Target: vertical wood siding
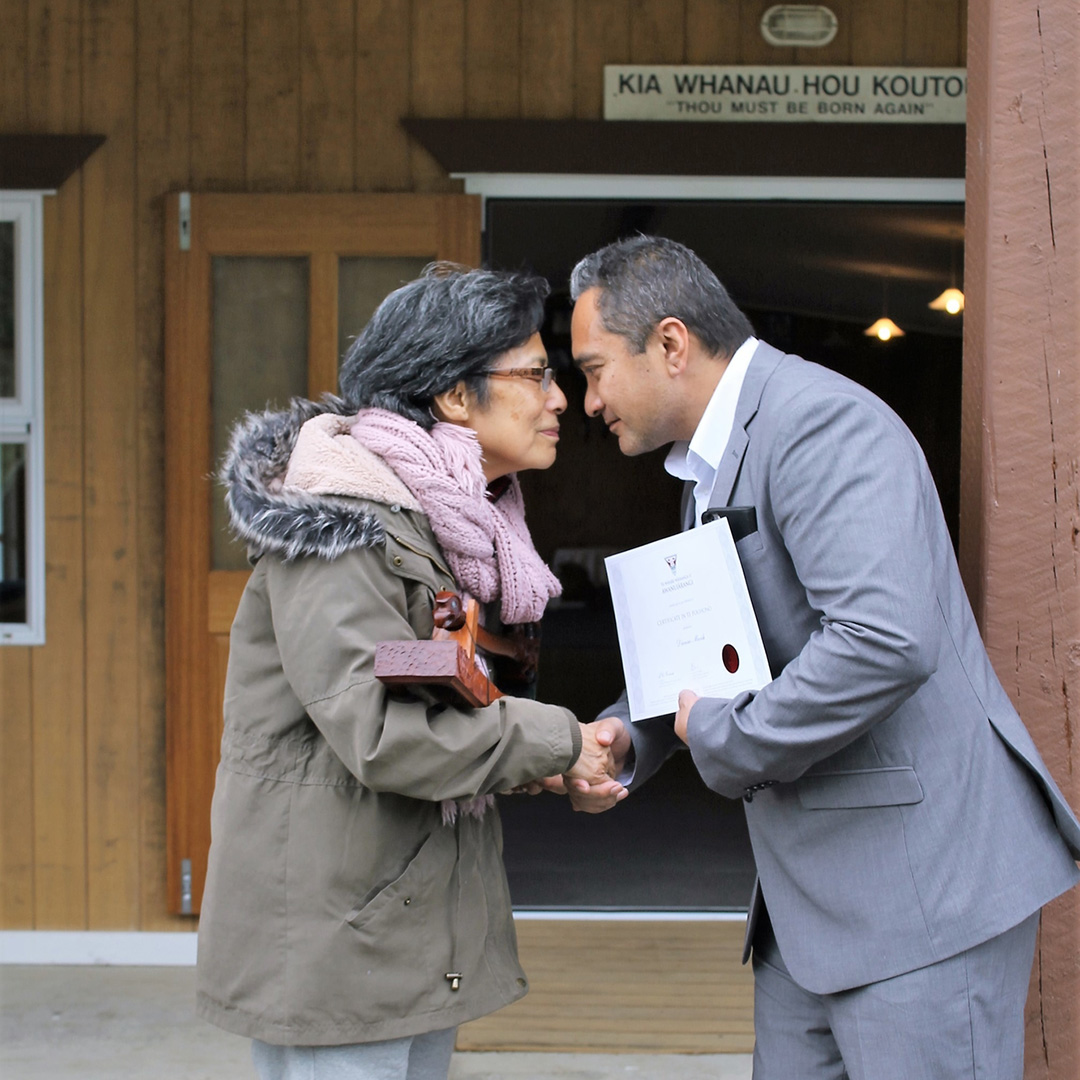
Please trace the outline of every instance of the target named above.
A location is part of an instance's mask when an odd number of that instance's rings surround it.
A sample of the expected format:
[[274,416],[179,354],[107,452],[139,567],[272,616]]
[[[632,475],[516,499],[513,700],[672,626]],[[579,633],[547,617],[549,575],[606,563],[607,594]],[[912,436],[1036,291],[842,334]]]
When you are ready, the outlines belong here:
[[602,115],[602,65],[617,62],[963,64],[965,55],[963,0],[837,0],[842,31],[827,50],[775,50],[757,32],[764,0],[259,0],[31,0],[0,4],[0,132],[105,133],[107,143],[45,205],[47,570],[47,643],[43,648],[0,648],[0,928],[159,929],[190,923],[165,914],[164,811],[163,497],[162,370],[164,195],[171,191],[454,191],[456,184],[397,126],[399,116],[593,118]]

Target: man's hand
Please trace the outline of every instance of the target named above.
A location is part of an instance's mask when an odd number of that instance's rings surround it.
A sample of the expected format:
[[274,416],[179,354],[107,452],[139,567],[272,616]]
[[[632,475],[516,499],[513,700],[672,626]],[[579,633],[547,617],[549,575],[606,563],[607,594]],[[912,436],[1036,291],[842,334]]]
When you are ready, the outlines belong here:
[[687,730],[690,710],[699,699],[699,695],[689,690],[682,690],[679,695],[678,702],[678,711],[675,718],[674,729],[675,733],[684,743],[688,742]]
[[[610,778],[590,783],[574,776],[573,771],[562,778],[564,791],[568,796],[574,810],[591,813],[599,813],[609,809],[628,795],[628,790],[615,778],[623,772],[632,743],[628,731],[620,719],[616,717],[606,717],[584,726],[582,730],[591,730],[600,746],[609,748],[613,767]],[[553,786],[547,790],[556,790]]]

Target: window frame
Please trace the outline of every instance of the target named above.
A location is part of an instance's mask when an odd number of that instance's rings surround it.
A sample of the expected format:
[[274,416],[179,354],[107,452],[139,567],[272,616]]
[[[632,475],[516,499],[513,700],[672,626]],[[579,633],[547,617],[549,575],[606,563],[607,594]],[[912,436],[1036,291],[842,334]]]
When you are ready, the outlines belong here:
[[45,504],[44,449],[43,244],[43,191],[0,190],[0,220],[14,223],[15,397],[0,399],[0,442],[22,444],[26,447],[26,621],[19,623],[0,622],[0,645],[41,645],[45,643]]

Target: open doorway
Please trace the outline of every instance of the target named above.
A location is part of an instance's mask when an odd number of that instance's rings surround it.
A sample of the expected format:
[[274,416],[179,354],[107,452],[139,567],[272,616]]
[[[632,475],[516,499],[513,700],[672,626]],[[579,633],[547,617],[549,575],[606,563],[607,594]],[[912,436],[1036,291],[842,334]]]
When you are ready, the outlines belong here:
[[[950,284],[962,288],[963,204],[929,203],[488,199],[486,209],[486,260],[491,266],[542,273],[554,286],[544,335],[569,403],[557,465],[522,477],[529,522],[538,548],[564,580],[564,596],[545,615],[539,694],[589,720],[620,694],[623,682],[614,623],[603,574],[603,556],[677,531],[680,484],[662,470],[666,451],[625,459],[601,422],[588,420],[582,410],[584,385],[570,362],[568,276],[577,258],[619,237],[641,232],[668,236],[688,244],[710,265],[751,320],[759,338],[836,370],[875,391],[898,412],[920,441],[936,481],[955,546],[958,520],[962,320],[927,307]],[[677,754],[648,785],[606,815],[575,815],[564,801],[551,796],[503,798],[506,862],[515,906],[533,908],[744,911],[755,871],[741,804],[705,789],[687,754]],[[905,331],[904,336],[885,343],[865,335],[863,330],[885,312]]]

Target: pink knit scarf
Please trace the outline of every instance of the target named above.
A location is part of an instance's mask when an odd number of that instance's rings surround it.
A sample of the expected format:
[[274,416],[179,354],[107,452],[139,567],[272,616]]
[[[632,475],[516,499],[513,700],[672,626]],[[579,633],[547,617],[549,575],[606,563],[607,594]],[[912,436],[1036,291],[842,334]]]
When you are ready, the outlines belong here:
[[500,597],[502,622],[508,624],[539,621],[549,599],[560,594],[562,586],[537,553],[526,526],[522,496],[516,476],[511,476],[509,486],[495,502],[487,496],[487,482],[483,472],[481,447],[474,431],[456,424],[437,422],[430,432],[396,413],[380,409],[360,410],[350,431],[357,441],[383,459],[413,493],[428,518],[458,584],[472,596],[486,603]]

